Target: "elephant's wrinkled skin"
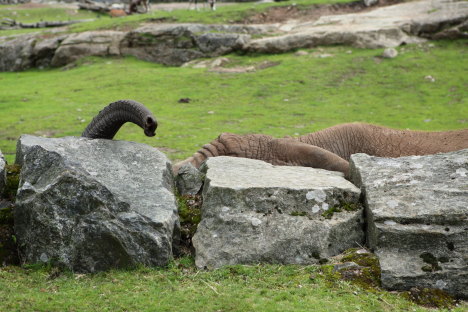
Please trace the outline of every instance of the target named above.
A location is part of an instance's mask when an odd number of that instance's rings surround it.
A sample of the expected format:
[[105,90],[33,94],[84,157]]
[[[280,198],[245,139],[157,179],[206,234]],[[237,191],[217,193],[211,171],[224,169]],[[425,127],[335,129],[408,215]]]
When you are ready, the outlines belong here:
[[270,136],[258,134],[240,135],[228,133],[223,133],[215,140],[205,145],[191,157],[175,165],[173,170],[176,174],[181,166],[187,163],[192,163],[197,169],[208,157],[221,156],[229,156],[249,158],[262,160],[277,165],[305,166],[343,172],[348,177],[350,156],[355,153],[364,153],[375,156],[386,157],[395,157],[415,155],[425,155],[460,150],[468,147],[468,129],[439,132],[431,132],[404,130],[397,130],[379,126],[361,123],[342,124],[296,138],[274,138]]

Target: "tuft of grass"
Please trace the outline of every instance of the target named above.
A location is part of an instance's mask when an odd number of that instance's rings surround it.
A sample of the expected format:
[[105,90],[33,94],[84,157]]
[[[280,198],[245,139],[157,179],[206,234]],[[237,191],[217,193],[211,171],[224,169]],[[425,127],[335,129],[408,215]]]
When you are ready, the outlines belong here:
[[[22,134],[56,137],[71,135],[79,136],[90,121],[104,106],[118,99],[133,99],[146,105],[157,117],[159,124],[156,137],[146,138],[141,129],[132,124],[125,125],[118,133],[116,139],[141,142],[160,148],[174,161],[186,158],[224,131],[241,134],[262,133],[277,137],[302,135],[344,122],[367,122],[401,129],[426,130],[445,130],[466,128],[468,112],[468,101],[466,73],[468,65],[459,61],[467,55],[466,40],[447,42],[435,42],[433,47],[426,44],[401,47],[397,59],[378,59],[382,51],[339,47],[310,49],[307,56],[297,56],[292,53],[272,55],[227,56],[232,62],[244,67],[269,61],[278,65],[253,72],[234,74],[211,72],[205,69],[167,67],[130,58],[90,58],[79,63],[77,67],[67,70],[56,69],[36,70],[14,73],[0,73],[0,147],[8,162],[13,163],[17,139]],[[190,103],[179,103],[180,98],[191,98]],[[316,57],[323,53],[334,55],[327,58]],[[435,83],[424,78],[428,75],[435,77]]]

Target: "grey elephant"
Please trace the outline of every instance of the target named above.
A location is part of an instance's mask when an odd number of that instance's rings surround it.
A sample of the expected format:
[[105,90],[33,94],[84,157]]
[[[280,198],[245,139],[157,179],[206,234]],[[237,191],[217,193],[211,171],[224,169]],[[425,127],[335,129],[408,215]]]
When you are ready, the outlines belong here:
[[[392,129],[385,127],[362,123],[345,123],[296,138],[275,138],[267,135],[257,134],[240,135],[229,133],[223,133],[213,141],[205,145],[190,158],[173,165],[175,175],[185,163],[190,163],[197,168],[209,157],[224,156],[242,157],[262,160],[277,165],[305,166],[343,172],[346,178],[349,173],[349,160],[351,155],[357,153],[364,153],[375,156],[386,157],[395,157],[415,155],[426,155],[454,151],[468,148],[468,129],[450,131],[434,132],[403,130]],[[120,127],[127,121],[135,123],[144,129],[144,133],[149,136],[154,136],[157,125],[156,120],[149,110],[138,102],[127,100],[122,100],[111,104],[101,111],[88,126],[82,136],[87,137],[112,139]]]

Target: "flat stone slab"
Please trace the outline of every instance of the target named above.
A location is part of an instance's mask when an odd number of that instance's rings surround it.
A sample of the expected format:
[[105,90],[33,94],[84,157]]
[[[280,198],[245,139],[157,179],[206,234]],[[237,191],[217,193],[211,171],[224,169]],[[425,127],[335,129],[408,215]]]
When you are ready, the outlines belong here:
[[172,259],[173,241],[179,233],[179,222],[173,189],[172,170],[171,164],[164,154],[147,145],[130,142],[70,137],[53,139],[23,135],[18,142],[17,160],[23,165],[21,173],[15,211],[15,229],[22,261],[29,263],[48,262],[76,271],[91,272],[106,270],[111,268],[133,266],[137,264],[164,266]]
[[[289,21],[278,28],[285,33],[279,36],[262,38],[251,41],[245,49],[253,52],[270,53],[277,53],[295,50],[301,48],[309,48],[324,45],[335,45],[339,44],[350,45],[362,48],[375,48],[394,47],[404,44],[416,43],[425,41],[425,38],[431,38],[446,29],[448,25],[459,25],[468,19],[468,2],[460,0],[423,0],[406,2],[374,9],[369,11],[349,14],[322,16],[317,21],[309,22]],[[458,31],[460,36],[463,31]]]
[[[276,166],[257,160],[222,156],[209,158],[202,170],[206,174],[203,192],[202,220],[193,239],[197,267],[216,268],[224,265],[237,264],[251,264],[260,262],[309,264],[317,262],[363,243],[364,237],[362,211],[359,204],[360,191],[339,173],[324,170],[302,167]],[[322,216],[335,207],[353,207],[356,211],[335,212],[330,220]]]
[[367,220],[367,237],[369,246],[377,252],[382,270],[382,283],[385,288],[402,290],[417,286],[435,288],[439,288],[459,297],[468,299],[468,149],[449,153],[423,156],[402,157],[393,159],[374,157],[363,154],[352,155],[350,164],[352,181],[363,190]]

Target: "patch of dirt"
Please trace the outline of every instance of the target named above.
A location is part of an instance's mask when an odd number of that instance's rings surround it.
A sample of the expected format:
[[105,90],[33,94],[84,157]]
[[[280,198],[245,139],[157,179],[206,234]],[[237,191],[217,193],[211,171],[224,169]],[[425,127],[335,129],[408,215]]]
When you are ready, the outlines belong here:
[[300,6],[293,5],[277,7],[273,7],[263,12],[251,16],[241,21],[236,21],[236,23],[251,24],[257,24],[280,23],[293,19],[312,22],[318,20],[321,16],[332,15],[337,15],[369,11],[379,7],[388,6],[402,2],[402,0],[380,0],[378,4],[367,8],[362,1],[357,1],[349,3],[328,4],[309,6],[305,8]]

